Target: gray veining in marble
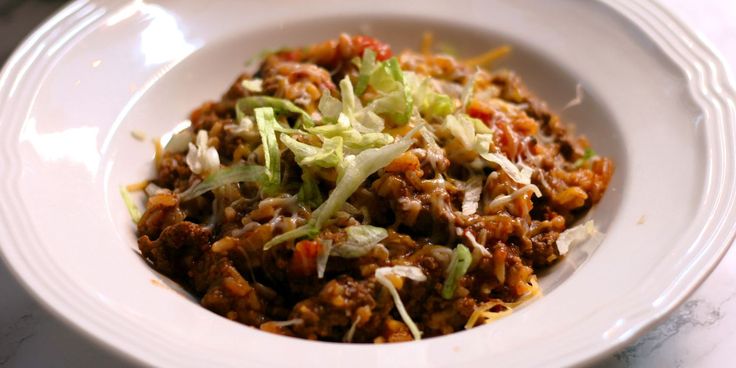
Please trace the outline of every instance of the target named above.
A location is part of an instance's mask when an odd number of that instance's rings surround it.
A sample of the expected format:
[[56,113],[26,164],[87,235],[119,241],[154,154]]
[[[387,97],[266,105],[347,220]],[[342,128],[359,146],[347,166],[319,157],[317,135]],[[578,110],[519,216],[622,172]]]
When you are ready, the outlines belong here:
[[36,321],[31,313],[27,313],[22,315],[12,323],[4,327],[0,334],[0,339],[3,343],[0,346],[0,366],[7,364],[13,359],[20,346],[29,339],[33,337],[36,333],[35,329]]

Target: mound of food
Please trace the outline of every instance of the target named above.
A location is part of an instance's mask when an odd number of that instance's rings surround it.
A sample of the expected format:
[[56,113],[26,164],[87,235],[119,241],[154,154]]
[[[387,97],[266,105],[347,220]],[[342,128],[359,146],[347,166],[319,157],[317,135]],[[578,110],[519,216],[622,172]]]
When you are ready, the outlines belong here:
[[516,75],[508,71],[489,71],[477,67],[489,57],[462,61],[446,54],[406,51],[394,57],[389,46],[370,37],[341,35],[338,39],[300,48],[278,50],[265,55],[256,73],[241,75],[218,102],[206,102],[190,114],[191,126],[175,134],[156,155],[156,177],[143,186],[148,197],[145,211],[137,221],[139,250],[153,268],[191,290],[204,307],[227,318],[274,333],[316,340],[356,342],[395,342],[447,334],[494,320],[539,293],[534,270],[556,263],[572,244],[596,233],[593,223],[571,226],[602,198],[614,170],[612,160],[596,155],[585,138],[576,135],[527,90]]

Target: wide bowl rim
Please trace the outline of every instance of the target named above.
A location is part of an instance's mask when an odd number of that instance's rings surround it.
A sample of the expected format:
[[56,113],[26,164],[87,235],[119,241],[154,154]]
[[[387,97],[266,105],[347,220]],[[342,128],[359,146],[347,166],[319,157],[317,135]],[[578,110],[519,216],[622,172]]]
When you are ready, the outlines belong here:
[[[729,73],[719,55],[703,40],[666,9],[654,0],[639,2],[623,0],[603,0],[609,7],[635,23],[687,73],[691,92],[701,108],[711,114],[711,121],[730,135],[726,138],[733,140],[733,125],[736,121],[733,104],[736,97]],[[13,274],[38,302],[63,321],[109,350],[126,359],[143,364],[151,364],[149,360],[132,350],[130,346],[122,347],[109,334],[102,331],[103,327],[71,309],[72,305],[62,305],[48,296],[46,286],[34,278],[34,274],[26,268],[15,258],[11,258],[9,248],[28,236],[18,236],[14,231],[7,231],[0,235],[0,256]],[[709,243],[706,249],[711,251],[711,256],[700,269],[687,271],[693,276],[686,282],[682,282],[677,292],[670,293],[657,310],[652,312],[647,322],[628,329],[629,335],[607,345],[599,344],[597,351],[591,351],[585,356],[578,356],[560,364],[581,364],[590,363],[620,348],[627,342],[640,335],[649,327],[661,320],[695,290],[718,263],[734,240],[735,232],[733,228],[725,228],[720,226],[716,235],[725,236],[726,240],[720,244]],[[26,38],[7,61],[0,72],[0,104],[8,104],[7,86],[23,78],[13,74],[18,66],[28,63],[29,50],[38,47],[52,33],[63,32],[68,25],[62,25],[62,21],[79,10],[86,1],[78,0],[66,5],[49,18]],[[18,219],[11,217],[7,207],[3,203],[0,208],[0,218],[6,229],[10,230]],[[733,150],[726,147],[717,147],[721,150],[719,159],[732,164],[734,160]],[[734,197],[726,195],[728,202],[722,212],[733,217]],[[12,193],[7,181],[1,185],[4,196]],[[8,145],[4,145],[2,155],[6,157],[14,157]],[[0,169],[4,174],[18,169],[12,166]],[[717,188],[724,195],[726,187]],[[91,2],[108,3],[104,0],[97,0]]]

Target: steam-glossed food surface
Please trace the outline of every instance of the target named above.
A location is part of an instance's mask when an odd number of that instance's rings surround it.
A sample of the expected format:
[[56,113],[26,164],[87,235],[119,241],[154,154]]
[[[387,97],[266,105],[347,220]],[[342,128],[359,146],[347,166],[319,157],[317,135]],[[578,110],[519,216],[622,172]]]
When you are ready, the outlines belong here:
[[406,341],[447,334],[485,324],[512,312],[516,306],[541,294],[534,273],[557,262],[575,243],[600,236],[593,223],[575,224],[603,195],[615,169],[611,159],[597,155],[584,136],[578,136],[527,89],[512,71],[483,69],[510,49],[504,46],[475,58],[463,59],[432,51],[428,41],[420,52],[404,51],[396,55],[388,45],[371,37],[342,35],[336,39],[302,47],[265,53],[255,73],[239,75],[219,101],[205,102],[190,113],[190,126],[174,135],[155,155],[156,176],[140,186],[148,197],[144,214],[138,216],[125,193],[137,226],[139,250],[153,268],[187,288],[207,309],[232,320],[273,333],[315,340],[373,343]]

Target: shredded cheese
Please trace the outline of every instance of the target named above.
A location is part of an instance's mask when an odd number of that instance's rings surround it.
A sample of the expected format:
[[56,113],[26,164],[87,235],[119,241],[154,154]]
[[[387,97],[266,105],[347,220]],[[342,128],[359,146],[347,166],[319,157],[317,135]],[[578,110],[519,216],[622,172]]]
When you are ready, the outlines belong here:
[[434,40],[433,33],[428,31],[423,33],[422,38],[420,50],[423,55],[427,55],[431,54],[432,47]]
[[154,145],[154,159],[155,167],[158,168],[160,167],[162,159],[163,159],[163,149],[161,143],[159,139],[153,139],[152,141]]
[[[532,275],[529,280],[529,290],[516,301],[511,303],[507,303],[497,299],[493,299],[485,303],[478,306],[473,312],[465,325],[466,330],[475,326],[479,319],[480,319],[482,323],[490,323],[512,313],[515,308],[522,304],[534,299],[542,294],[541,289],[538,284],[536,276]],[[489,311],[498,306],[502,306],[506,309],[496,312]]]
[[489,257],[491,257],[491,253],[482,245],[478,242],[474,236],[470,231],[466,230],[463,235],[467,238],[473,247],[481,252],[482,255]]
[[541,193],[537,186],[533,184],[528,184],[516,190],[512,193],[507,195],[501,195],[494,198],[488,206],[488,208],[493,209],[498,208],[504,206],[525,193],[530,191],[538,197],[541,197]]
[[135,183],[130,184],[126,186],[126,190],[129,192],[134,192],[143,190],[148,186],[149,182],[148,180],[143,180],[143,181]]
[[446,159],[444,151],[441,147],[437,144],[435,136],[429,131],[427,127],[423,127],[420,131],[421,136],[425,142],[426,148],[426,157],[433,169],[437,170],[439,163]]
[[508,45],[503,45],[488,51],[480,55],[464,60],[463,63],[469,66],[479,66],[488,64],[506,55],[511,52],[512,48]]
[[279,327],[287,327],[295,325],[300,325],[304,323],[303,319],[298,318],[297,319],[293,319],[284,321],[272,321],[266,322],[263,324],[268,324]]
[[523,166],[521,170],[502,153],[489,153],[482,153],[481,157],[488,161],[497,165],[514,181],[520,184],[530,184],[531,182],[532,169]]

